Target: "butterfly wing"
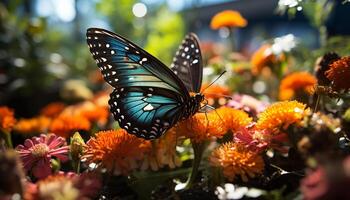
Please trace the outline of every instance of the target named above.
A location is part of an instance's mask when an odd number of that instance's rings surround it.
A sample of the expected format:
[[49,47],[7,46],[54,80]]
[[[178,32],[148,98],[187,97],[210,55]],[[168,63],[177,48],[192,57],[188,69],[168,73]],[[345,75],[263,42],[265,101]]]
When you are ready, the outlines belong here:
[[189,91],[198,93],[200,90],[202,82],[202,78],[203,68],[201,52],[200,50],[198,37],[193,33],[189,33],[185,38],[177,51],[172,63],[171,68],[178,77],[182,80],[186,87]]
[[87,30],[87,41],[91,52],[99,67],[106,82],[115,88],[111,95],[109,103],[111,111],[121,127],[125,129],[130,133],[142,138],[151,139],[156,138],[160,136],[168,129],[172,126],[182,117],[185,110],[184,104],[190,97],[188,92],[185,86],[179,78],[168,68],[158,60],[136,45],[124,38],[107,30],[95,28],[91,28]]

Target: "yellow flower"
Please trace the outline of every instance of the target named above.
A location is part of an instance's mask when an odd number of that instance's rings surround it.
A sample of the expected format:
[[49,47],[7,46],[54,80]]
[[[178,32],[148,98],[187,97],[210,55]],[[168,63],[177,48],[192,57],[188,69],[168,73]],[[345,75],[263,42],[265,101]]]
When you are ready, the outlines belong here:
[[189,138],[194,142],[200,142],[214,137],[221,138],[227,131],[226,125],[225,125],[223,120],[219,117],[217,113],[213,112],[209,112],[211,113],[197,113],[189,118],[177,124],[176,129],[178,136],[185,136],[185,138]]
[[282,102],[278,102],[273,104],[266,108],[266,110],[261,113],[260,112],[259,118],[256,125],[256,128],[261,130],[266,129],[272,132],[277,129],[277,130],[280,128],[287,129],[290,124],[301,122],[304,117],[304,116],[308,115],[310,110],[306,108],[306,105],[301,103],[297,101],[284,101]]
[[285,77],[281,82],[279,90],[279,96],[280,100],[290,100],[294,97],[299,93],[304,93],[309,95],[312,94],[315,87],[317,83],[317,81],[316,77],[311,74],[307,72],[295,72]]
[[10,132],[14,126],[16,122],[16,119],[14,117],[14,111],[11,109],[5,106],[0,106],[0,129],[2,129],[8,132]]
[[211,20],[211,21],[210,25],[212,29],[218,29],[224,27],[245,27],[247,24],[247,22],[245,18],[243,18],[239,12],[232,10],[226,10],[216,14]]
[[338,60],[334,61],[331,65],[330,63],[330,67],[325,73],[326,77],[331,81],[331,85],[333,89],[337,91],[344,90],[346,91],[350,89],[350,82],[348,78],[350,77],[350,56],[346,56],[348,57],[343,57]]
[[145,154],[151,150],[151,145],[150,141],[144,140],[136,137],[136,136],[129,134],[123,129],[118,130],[100,131],[92,138],[87,142],[86,147],[84,151],[83,159],[85,158],[88,163],[99,163],[108,170],[108,171],[118,175],[121,174],[125,175],[129,174],[133,170],[140,168],[140,163],[143,159]]
[[233,131],[241,130],[239,129],[248,125],[252,122],[252,120],[247,113],[241,110],[237,110],[232,108],[226,107],[220,107],[220,108],[216,110],[216,111],[221,118],[222,118],[228,130],[229,129]]
[[41,109],[40,113],[45,116],[48,117],[52,118],[58,116],[64,109],[66,107],[64,103],[58,102],[55,102],[51,103],[45,106],[45,107]]
[[53,120],[50,126],[50,131],[56,134],[65,138],[67,138],[71,136],[75,131],[79,131],[81,130],[86,131],[90,130],[91,125],[89,121],[86,118],[79,115],[74,116],[66,115],[61,115],[59,116]]
[[16,125],[15,124],[14,130],[17,132],[26,134],[37,133],[42,133],[47,132],[51,122],[51,119],[47,117],[43,116],[39,116],[37,117],[26,119],[20,119]]
[[238,143],[228,142],[215,149],[209,158],[209,161],[212,166],[219,167],[223,169],[223,174],[229,181],[233,181],[239,175],[244,182],[248,181],[248,178],[253,178],[257,175],[262,174],[264,167],[264,162],[262,157],[256,152],[250,150],[243,145]]

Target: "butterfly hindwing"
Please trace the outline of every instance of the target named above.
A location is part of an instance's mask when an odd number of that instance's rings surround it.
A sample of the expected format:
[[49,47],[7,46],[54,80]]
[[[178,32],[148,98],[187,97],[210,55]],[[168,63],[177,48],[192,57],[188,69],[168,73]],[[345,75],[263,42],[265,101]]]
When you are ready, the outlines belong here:
[[162,63],[136,45],[124,38],[116,34],[103,29],[92,28],[87,30],[87,41],[91,52],[99,67],[106,82],[115,88],[110,97],[109,103],[111,111],[121,127],[128,131],[128,133],[147,139],[153,139],[159,137],[182,117],[186,110],[185,104],[190,98],[189,93],[182,81],[168,68]]
[[121,127],[131,133],[143,138],[150,139],[158,138],[161,135],[178,121],[181,116],[181,106],[179,97],[174,94],[162,89],[156,91],[159,91],[154,94],[154,88],[148,88],[142,87],[138,88],[132,87],[130,88],[117,88],[111,93],[109,103],[111,107],[111,111]]
[[178,49],[172,63],[171,68],[178,77],[182,80],[186,87],[189,91],[198,93],[200,91],[202,80],[202,73],[203,69],[201,52],[199,45],[199,41],[197,37],[193,32],[187,35]]

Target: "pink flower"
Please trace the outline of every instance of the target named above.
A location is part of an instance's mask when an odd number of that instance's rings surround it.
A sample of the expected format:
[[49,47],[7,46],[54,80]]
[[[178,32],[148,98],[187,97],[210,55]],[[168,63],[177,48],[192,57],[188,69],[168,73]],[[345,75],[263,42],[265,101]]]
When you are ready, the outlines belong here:
[[327,180],[326,170],[322,167],[318,167],[316,170],[310,173],[304,178],[301,180],[301,184],[300,189],[302,191],[305,200],[312,200],[323,199],[329,191],[330,184],[328,178]]
[[25,170],[28,171],[32,170],[33,175],[37,178],[42,178],[46,177],[52,173],[51,166],[51,157],[55,157],[63,162],[68,160],[68,152],[69,148],[66,144],[66,142],[64,138],[56,136],[55,134],[51,134],[45,135],[43,134],[38,137],[34,137],[30,139],[25,140],[24,145],[18,145],[16,148],[17,152],[19,153],[24,165]]
[[268,105],[268,103],[263,102],[249,95],[241,94],[236,94],[234,95],[233,95],[231,100],[228,102],[227,106],[237,109],[240,109],[245,111],[255,116],[261,112],[265,110],[265,109]]
[[234,134],[234,140],[237,142],[243,143],[246,147],[253,151],[255,151],[260,152],[265,150],[268,148],[272,148],[281,152],[282,153],[286,153],[288,152],[288,148],[283,144],[288,141],[288,137],[285,133],[281,133],[277,135],[272,135],[269,131],[265,130],[259,130],[255,128],[255,124],[253,123],[246,127],[243,127]]

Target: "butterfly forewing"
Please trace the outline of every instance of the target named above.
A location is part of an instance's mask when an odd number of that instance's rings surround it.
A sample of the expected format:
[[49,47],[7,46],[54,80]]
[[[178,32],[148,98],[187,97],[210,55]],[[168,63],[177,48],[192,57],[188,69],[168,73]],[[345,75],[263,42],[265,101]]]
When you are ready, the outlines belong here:
[[186,87],[189,91],[198,93],[200,91],[202,80],[202,70],[203,70],[201,53],[197,36],[193,33],[189,33],[185,38],[177,51],[172,63],[171,68],[178,77],[182,80]]
[[152,139],[160,136],[180,119],[186,111],[185,102],[188,102],[190,97],[187,89],[180,79],[168,68],[158,60],[128,40],[112,32],[102,29],[92,28],[87,30],[87,42],[94,59],[99,67],[106,82],[115,88],[110,97],[109,104],[114,117],[119,123],[119,125],[131,134],[147,139]]
[[114,87],[129,87],[133,86],[137,87],[146,85],[149,86],[158,87],[168,89],[185,96],[186,95],[182,92],[187,90],[179,78],[162,63],[139,47],[126,39],[112,32],[103,29],[91,28],[87,30],[87,42],[90,48],[90,50],[107,83]]

